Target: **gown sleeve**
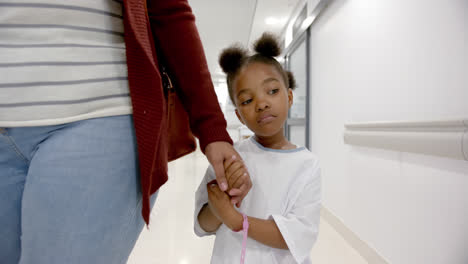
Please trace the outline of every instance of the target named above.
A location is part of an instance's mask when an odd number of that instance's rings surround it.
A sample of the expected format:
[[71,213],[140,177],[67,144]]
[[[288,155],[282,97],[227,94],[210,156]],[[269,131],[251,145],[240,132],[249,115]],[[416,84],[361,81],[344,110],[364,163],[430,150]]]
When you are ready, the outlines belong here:
[[201,228],[201,227],[198,220],[198,215],[203,206],[208,203],[208,199],[207,184],[211,181],[215,179],[215,173],[212,166],[210,165],[207,169],[207,170],[204,177],[199,186],[195,194],[195,200],[194,223],[194,231],[197,236],[201,237],[211,235],[213,235],[217,232],[207,232]]
[[270,217],[275,221],[290,251],[297,263],[303,263],[310,254],[311,250],[317,239],[319,227],[321,202],[321,182],[320,169],[317,165],[316,167],[304,171],[303,177],[307,177],[308,179],[299,194],[294,204],[290,210],[284,214],[275,214]]

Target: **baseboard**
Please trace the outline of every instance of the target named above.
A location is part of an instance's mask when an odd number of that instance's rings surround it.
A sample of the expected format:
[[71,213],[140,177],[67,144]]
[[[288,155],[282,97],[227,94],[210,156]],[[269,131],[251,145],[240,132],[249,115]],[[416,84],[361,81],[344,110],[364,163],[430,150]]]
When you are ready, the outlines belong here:
[[389,262],[382,257],[376,250],[370,247],[367,243],[362,240],[351,230],[337,217],[326,208],[322,206],[321,210],[321,214],[322,218],[340,234],[350,246],[354,248],[369,264],[389,264]]

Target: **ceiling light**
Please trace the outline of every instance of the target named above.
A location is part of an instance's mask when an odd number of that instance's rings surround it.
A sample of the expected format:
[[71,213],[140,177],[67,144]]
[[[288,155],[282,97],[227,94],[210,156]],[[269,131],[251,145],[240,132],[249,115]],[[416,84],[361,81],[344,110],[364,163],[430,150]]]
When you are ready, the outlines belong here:
[[285,47],[287,48],[292,41],[293,39],[293,23],[290,23],[287,28],[286,30],[285,37]]
[[286,18],[279,18],[273,17],[269,17],[265,19],[265,23],[268,25],[282,25],[286,22]]
[[185,259],[181,259],[183,260],[180,260],[179,264],[188,264],[189,262]]
[[303,22],[301,25],[301,29],[304,30],[306,29],[311,25],[315,18],[315,16],[308,16]]

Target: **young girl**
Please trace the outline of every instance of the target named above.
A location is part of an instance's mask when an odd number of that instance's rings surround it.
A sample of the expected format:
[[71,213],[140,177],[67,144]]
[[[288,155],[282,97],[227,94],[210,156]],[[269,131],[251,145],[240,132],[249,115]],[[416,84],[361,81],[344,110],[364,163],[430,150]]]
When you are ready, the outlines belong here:
[[[253,264],[268,263],[310,263],[309,255],[318,235],[320,207],[320,171],[317,157],[303,147],[297,147],[284,137],[284,125],[293,101],[294,80],[291,73],[285,71],[274,57],[281,53],[277,40],[271,35],[265,34],[254,44],[255,54],[249,57],[246,51],[238,47],[232,47],[223,51],[220,57],[220,64],[227,76],[227,81],[230,97],[236,108],[236,113],[240,121],[256,134],[252,137],[236,143],[235,148],[242,157],[244,163],[232,160],[225,163],[226,173],[230,186],[243,176],[246,167],[254,185],[238,209],[231,205],[229,195],[221,191],[214,181],[215,177],[213,169],[209,167],[203,180],[196,193],[195,224],[195,233],[199,236],[216,234],[211,263],[239,263],[241,252],[245,252],[246,263]],[[243,249],[243,234],[248,233],[246,250]]]

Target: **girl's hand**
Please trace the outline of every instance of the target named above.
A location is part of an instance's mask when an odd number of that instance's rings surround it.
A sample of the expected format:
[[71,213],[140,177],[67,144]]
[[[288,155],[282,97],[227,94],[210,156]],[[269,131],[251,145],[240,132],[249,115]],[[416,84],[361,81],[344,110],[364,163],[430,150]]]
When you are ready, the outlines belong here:
[[216,182],[217,181],[213,181],[207,184],[208,197],[209,202],[208,202],[210,209],[214,215],[228,227],[232,230],[239,230],[242,228],[242,224],[243,218],[241,214],[235,210],[231,203],[230,198],[225,192],[221,191]]
[[[246,167],[241,159],[239,159],[235,156],[234,156],[224,162],[225,173],[229,188],[229,195],[232,196],[231,201],[234,204],[239,208],[242,200],[247,193],[242,191],[252,184]],[[243,195],[241,194],[246,193]]]

